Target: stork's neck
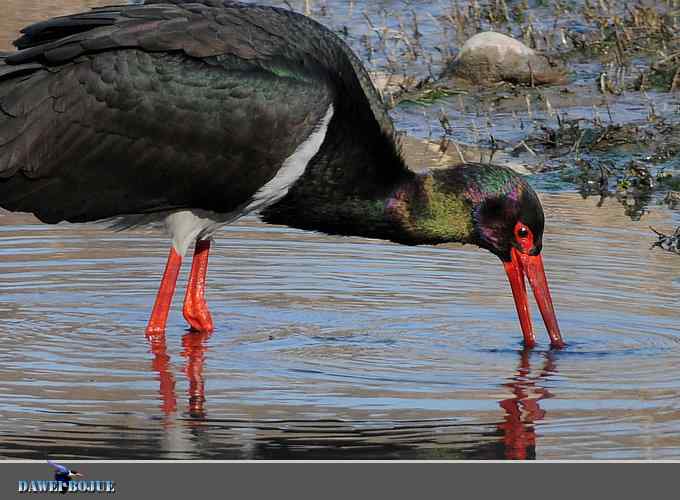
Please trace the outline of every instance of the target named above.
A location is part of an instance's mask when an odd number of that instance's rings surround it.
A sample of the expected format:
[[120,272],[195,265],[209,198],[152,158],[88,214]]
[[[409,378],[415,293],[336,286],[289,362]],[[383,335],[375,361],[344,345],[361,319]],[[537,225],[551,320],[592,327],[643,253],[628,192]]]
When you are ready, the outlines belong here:
[[409,171],[403,171],[388,183],[358,185],[353,189],[334,189],[327,187],[333,183],[315,176],[304,176],[286,198],[264,211],[261,217],[267,222],[333,234],[384,239],[404,244],[434,244],[457,241],[462,243],[471,241],[473,229],[471,204],[460,194],[453,194],[439,181],[436,173],[415,174]]
[[380,108],[379,102],[363,103],[361,98],[336,101],[336,112],[331,121],[321,148],[285,197],[262,213],[263,221],[334,234],[385,239],[405,244],[432,244],[453,241],[471,241],[473,232],[471,203],[463,195],[465,190],[451,185],[445,171],[434,171],[418,175],[408,168],[399,152],[389,117],[386,113],[383,122],[376,119],[373,111],[366,116],[367,111]]

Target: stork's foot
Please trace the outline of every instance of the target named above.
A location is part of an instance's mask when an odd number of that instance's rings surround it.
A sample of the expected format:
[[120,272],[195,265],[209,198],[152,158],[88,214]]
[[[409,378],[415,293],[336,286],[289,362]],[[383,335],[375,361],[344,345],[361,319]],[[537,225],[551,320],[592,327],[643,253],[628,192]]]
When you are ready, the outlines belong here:
[[214,329],[214,324],[205,299],[206,280],[209,252],[211,244],[209,240],[197,240],[196,245],[183,308],[183,314],[192,331],[204,333],[211,333]]
[[214,324],[206,303],[201,300],[196,300],[191,297],[187,297],[184,304],[183,313],[185,319],[189,324],[191,330],[196,332],[205,333],[210,333],[214,331]]

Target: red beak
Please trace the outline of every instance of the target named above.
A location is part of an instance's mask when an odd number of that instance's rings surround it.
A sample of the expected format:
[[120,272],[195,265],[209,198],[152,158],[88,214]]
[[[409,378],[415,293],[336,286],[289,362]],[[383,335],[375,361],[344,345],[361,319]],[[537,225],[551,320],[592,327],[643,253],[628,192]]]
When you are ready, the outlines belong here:
[[531,320],[524,277],[526,275],[533,290],[535,298],[549,335],[551,346],[555,348],[562,348],[565,344],[560,333],[544,269],[541,255],[532,256],[522,253],[513,247],[511,251],[511,262],[504,262],[504,266],[509,279],[524,338],[525,347],[532,348],[536,342]]

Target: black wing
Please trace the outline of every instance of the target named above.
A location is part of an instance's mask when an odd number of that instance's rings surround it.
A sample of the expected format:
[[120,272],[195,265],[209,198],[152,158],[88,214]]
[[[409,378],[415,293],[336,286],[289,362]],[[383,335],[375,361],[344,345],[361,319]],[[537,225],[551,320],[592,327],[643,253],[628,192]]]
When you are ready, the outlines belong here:
[[391,140],[392,125],[359,64],[333,34],[312,21],[288,11],[206,1],[199,3],[156,4],[98,9],[88,13],[51,20],[27,28],[17,45],[24,50],[0,60],[0,206],[12,210],[33,212],[46,222],[94,220],[129,213],[141,213],[188,207],[227,212],[239,206],[274,175],[282,163],[311,132],[333,102],[350,110],[358,121],[374,126],[376,132]]
[[224,0],[147,0],[143,6],[117,6],[97,8],[85,13],[57,18],[35,24],[22,30],[23,36],[14,43],[22,52],[9,58],[10,63],[26,62],[36,58],[58,63],[84,53],[126,47],[137,47],[147,51],[167,51],[180,50],[192,57],[201,58],[212,56],[231,55],[272,68],[282,66],[297,71],[302,64],[306,69],[317,68],[334,80],[339,92],[350,101],[359,117],[376,121],[384,135],[393,138],[394,127],[383,102],[361,62],[346,44],[321,24],[292,11]]
[[228,212],[241,205],[276,173],[284,159],[310,134],[332,100],[329,88],[290,78],[282,78],[255,68],[226,69],[177,54],[151,54],[138,50],[110,51],[82,59],[53,72],[43,69],[0,86],[0,99],[3,115],[0,119],[0,205],[9,210],[33,212],[46,222],[96,220],[122,214],[142,213],[185,207]]

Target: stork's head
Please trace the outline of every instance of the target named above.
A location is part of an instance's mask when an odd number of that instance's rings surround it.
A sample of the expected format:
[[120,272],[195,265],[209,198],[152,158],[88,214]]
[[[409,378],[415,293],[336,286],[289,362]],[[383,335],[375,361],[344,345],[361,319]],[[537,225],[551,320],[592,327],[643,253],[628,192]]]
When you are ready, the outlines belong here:
[[544,213],[537,195],[524,178],[508,168],[491,165],[468,164],[435,171],[432,175],[437,193],[446,193],[453,198],[463,199],[466,207],[468,228],[459,239],[479,246],[495,254],[502,262],[509,279],[526,346],[531,347],[536,343],[531,321],[525,284],[526,277],[533,290],[535,298],[544,321],[553,347],[564,347],[564,342],[560,333],[541,257],[544,226]]

